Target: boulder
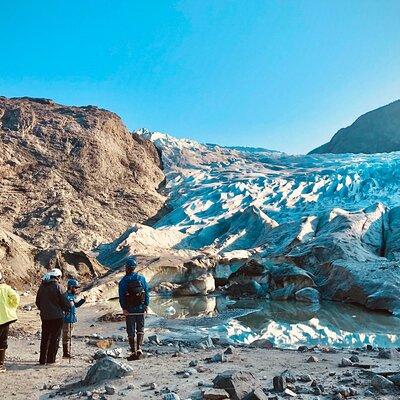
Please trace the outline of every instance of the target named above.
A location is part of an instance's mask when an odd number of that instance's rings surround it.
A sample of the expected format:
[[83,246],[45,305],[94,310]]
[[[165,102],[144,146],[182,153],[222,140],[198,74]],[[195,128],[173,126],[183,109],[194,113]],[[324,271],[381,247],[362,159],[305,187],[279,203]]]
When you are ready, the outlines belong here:
[[258,339],[252,342],[251,342],[250,346],[253,347],[267,349],[271,349],[273,348],[273,344],[270,340],[266,339]]
[[256,388],[260,388],[262,386],[260,381],[250,372],[246,371],[238,371],[228,370],[220,374],[219,373],[213,381],[214,388],[220,389],[224,389],[230,396],[234,400],[242,400],[246,396],[253,392]]
[[378,374],[374,375],[371,381],[371,384],[376,390],[381,391],[386,389],[387,390],[393,389],[395,385],[394,384],[393,382],[386,378],[380,375],[376,375]]
[[180,286],[180,287],[173,291],[174,296],[184,296],[201,295],[205,295],[215,291],[215,282],[214,277],[210,274],[205,274],[195,279]]
[[396,360],[400,359],[400,353],[398,350],[394,349],[384,349],[378,352],[378,358],[385,359],[396,359]]
[[102,382],[109,380],[117,379],[132,374],[133,368],[126,364],[116,360],[109,357],[105,357],[99,359],[94,365],[90,367],[84,379],[84,383],[88,385],[95,385]]
[[314,288],[310,288],[308,287],[300,290],[295,293],[295,300],[300,301],[308,303],[318,303],[319,301],[320,296],[318,290]]

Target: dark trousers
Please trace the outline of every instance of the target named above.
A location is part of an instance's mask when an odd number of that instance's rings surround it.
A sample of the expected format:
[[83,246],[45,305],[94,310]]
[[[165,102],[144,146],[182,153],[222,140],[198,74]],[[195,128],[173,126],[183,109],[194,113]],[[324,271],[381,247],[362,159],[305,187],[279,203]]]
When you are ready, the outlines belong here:
[[55,362],[62,330],[63,324],[63,318],[60,319],[42,320],[42,332],[40,350],[40,358],[39,360],[40,364],[53,363]]
[[8,323],[0,325],[0,349],[7,349],[8,345],[7,342],[9,330],[9,327],[10,323]]
[[144,324],[145,320],[144,315],[132,315],[126,317],[126,325],[127,333],[128,337],[135,337],[136,332],[137,333],[144,333]]

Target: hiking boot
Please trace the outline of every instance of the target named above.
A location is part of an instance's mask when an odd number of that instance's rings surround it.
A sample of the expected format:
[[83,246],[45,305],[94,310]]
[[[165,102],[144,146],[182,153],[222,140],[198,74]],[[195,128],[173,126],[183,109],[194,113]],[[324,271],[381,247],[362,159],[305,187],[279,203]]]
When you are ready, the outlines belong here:
[[127,358],[128,361],[132,361],[137,360],[137,354],[136,350],[135,337],[129,337],[129,343],[131,351],[132,354]]
[[137,350],[136,348],[137,355],[139,360],[143,354],[143,352],[141,348],[143,344],[144,338],[144,333],[137,333]]
[[6,349],[0,349],[0,373],[6,372],[6,369],[4,363],[5,359],[5,355]]
[[68,345],[69,344],[63,344],[63,358],[71,358],[71,356],[69,352]]
[[136,353],[132,353],[131,355],[127,357],[127,361],[133,361],[138,360],[138,354]]

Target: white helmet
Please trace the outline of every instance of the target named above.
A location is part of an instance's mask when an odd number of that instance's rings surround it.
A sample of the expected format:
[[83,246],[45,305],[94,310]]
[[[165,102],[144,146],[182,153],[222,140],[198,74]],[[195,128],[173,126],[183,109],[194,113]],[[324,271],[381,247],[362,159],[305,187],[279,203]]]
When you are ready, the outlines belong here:
[[56,268],[52,269],[49,273],[49,276],[52,277],[53,277],[57,278],[62,277],[62,273],[60,269]]

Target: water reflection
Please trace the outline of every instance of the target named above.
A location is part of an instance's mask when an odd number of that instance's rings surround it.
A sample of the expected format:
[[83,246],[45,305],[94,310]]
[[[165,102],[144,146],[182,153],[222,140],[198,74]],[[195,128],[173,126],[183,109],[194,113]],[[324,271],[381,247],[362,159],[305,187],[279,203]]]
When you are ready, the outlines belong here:
[[[248,343],[260,338],[270,339],[275,345],[282,347],[295,348],[300,345],[317,345],[339,347],[361,347],[367,344],[382,347],[400,347],[400,319],[386,314],[368,311],[364,308],[352,305],[332,302],[324,302],[319,305],[309,305],[297,302],[286,302],[245,300],[233,301],[222,297],[200,297],[166,298],[159,297],[152,299],[151,308],[156,314],[177,319],[196,317],[211,317],[216,316],[214,325],[207,319],[207,329],[212,335],[230,339],[235,342]],[[256,309],[252,313],[232,318],[232,310]]]
[[[225,327],[228,337],[239,342],[249,342],[259,338],[269,339],[275,344],[282,347],[296,347],[303,344],[308,345],[318,345],[338,347],[361,347],[367,344],[382,347],[400,347],[400,339],[399,335],[400,320],[390,315],[376,312],[372,312],[354,305],[331,302],[324,302],[319,306],[311,306],[296,302],[252,301],[239,301],[232,306],[235,307],[244,308],[248,307],[253,308],[257,305],[260,309],[252,314],[237,318],[237,321],[229,321]],[[239,326],[244,327],[241,332]]]
[[193,297],[187,296],[189,297],[170,298],[172,297],[158,297],[152,298],[151,305],[151,310],[158,315],[170,318],[183,318],[205,316],[213,316],[217,314],[217,298],[210,296]]

